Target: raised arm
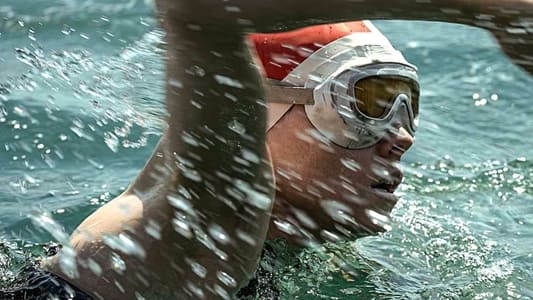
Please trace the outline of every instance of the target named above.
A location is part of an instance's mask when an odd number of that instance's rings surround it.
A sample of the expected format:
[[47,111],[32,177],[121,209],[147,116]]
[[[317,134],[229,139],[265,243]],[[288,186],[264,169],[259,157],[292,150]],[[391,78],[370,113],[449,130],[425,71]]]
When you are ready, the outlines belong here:
[[274,0],[260,1],[238,0],[226,1],[196,0],[194,1],[160,1],[161,11],[168,23],[178,26],[186,24],[197,24],[207,31],[211,28],[225,27],[228,32],[233,31],[236,35],[243,31],[255,31],[262,32],[282,30],[320,23],[326,23],[365,19],[396,19],[440,21],[458,23],[484,28],[492,32],[506,53],[512,58],[514,63],[520,66],[530,73],[533,73],[533,65],[530,53],[533,53],[533,33],[531,19],[533,15],[533,2],[529,0],[442,0],[428,1],[406,0],[380,0],[358,1],[336,0]]
[[[189,227],[192,234],[183,234],[184,228],[171,227],[162,236],[163,240],[172,241],[179,246],[166,255],[173,256],[178,269],[184,270],[177,282],[178,290],[187,290],[187,283],[192,283],[200,288],[206,299],[216,299],[227,298],[252,276],[255,271],[268,227],[274,192],[271,171],[265,156],[265,106],[261,104],[261,88],[259,75],[243,42],[242,32],[233,26],[215,26],[209,27],[191,22],[182,22],[172,17],[173,10],[160,7],[167,33],[167,67],[166,102],[168,114],[168,127],[163,138],[164,143],[160,147],[163,153],[167,153],[168,158],[164,165],[179,165],[173,184],[168,192],[171,207],[178,221]],[[205,278],[193,273],[195,263],[206,269]]]

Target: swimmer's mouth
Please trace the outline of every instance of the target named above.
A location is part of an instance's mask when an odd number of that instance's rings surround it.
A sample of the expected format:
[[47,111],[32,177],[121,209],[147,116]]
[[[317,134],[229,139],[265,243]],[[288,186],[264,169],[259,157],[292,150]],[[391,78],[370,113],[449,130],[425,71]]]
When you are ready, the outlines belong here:
[[379,183],[371,185],[371,188],[374,189],[382,190],[390,193],[394,193],[398,187],[400,183],[388,183],[382,182],[384,183]]
[[376,176],[373,183],[371,183],[370,188],[373,189],[385,191],[389,193],[394,193],[397,189],[401,183],[403,179],[403,172],[400,168],[396,167],[392,167],[387,170],[388,176]]

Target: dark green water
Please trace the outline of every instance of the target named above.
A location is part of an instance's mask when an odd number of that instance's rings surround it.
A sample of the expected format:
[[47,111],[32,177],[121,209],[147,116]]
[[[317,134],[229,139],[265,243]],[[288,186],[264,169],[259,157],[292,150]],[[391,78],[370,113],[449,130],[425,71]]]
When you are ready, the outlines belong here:
[[[404,159],[406,178],[400,189],[403,198],[395,210],[393,229],[382,236],[365,238],[293,255],[281,245],[280,268],[275,275],[287,299],[533,299],[533,199],[531,131],[533,127],[531,96],[532,79],[507,60],[486,32],[458,25],[414,22],[377,22],[376,24],[420,71],[422,87],[421,125],[415,145]],[[64,239],[84,217],[124,189],[142,166],[158,139],[162,116],[163,52],[156,46],[162,35],[155,27],[151,7],[142,1],[92,1],[91,5],[81,1],[3,1],[0,5],[0,145],[0,164],[3,173],[0,179],[0,232],[4,245],[0,250],[0,274],[8,278],[29,252],[40,253],[40,244]],[[44,215],[52,217],[57,227],[40,227]]]

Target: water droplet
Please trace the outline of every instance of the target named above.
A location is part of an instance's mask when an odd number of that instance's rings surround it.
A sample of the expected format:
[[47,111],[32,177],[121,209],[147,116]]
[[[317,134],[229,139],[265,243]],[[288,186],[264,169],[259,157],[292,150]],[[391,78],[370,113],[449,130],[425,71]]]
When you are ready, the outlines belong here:
[[229,93],[224,93],[224,97],[228,98],[229,99],[234,102],[237,102],[238,100],[237,96],[234,95]]
[[187,28],[193,31],[201,31],[202,29],[203,28],[199,25],[195,24],[187,24]]
[[294,209],[292,210],[298,222],[307,228],[314,229],[318,228],[318,226],[314,220],[304,211],[302,210]]
[[78,137],[86,139],[92,142],[94,142],[94,138],[91,136],[85,133],[83,129],[82,128],[73,126],[74,127],[70,127],[70,130],[78,136]]
[[176,194],[167,196],[167,200],[168,200],[171,206],[188,214],[189,215],[195,215],[195,211],[193,206],[191,202],[180,193]]
[[243,124],[239,123],[237,120],[233,120],[228,124],[228,128],[229,128],[233,131],[241,135],[245,134],[246,132],[246,130]]
[[161,239],[161,228],[159,224],[152,220],[149,220],[147,226],[146,224],[145,230],[147,233],[147,234],[156,239],[159,240]]
[[526,29],[518,27],[506,27],[505,29],[508,33],[513,34],[526,34],[528,33]]
[[90,258],[88,258],[87,261],[87,265],[90,270],[96,275],[99,276],[102,274],[102,270],[101,266],[92,259]]
[[219,84],[228,86],[236,88],[243,89],[244,87],[239,81],[226,76],[220,75],[219,76],[218,74],[214,76],[214,78]]
[[237,238],[238,238],[243,241],[250,245],[254,246],[256,243],[256,242],[253,237],[249,234],[241,230],[237,229],[236,232]]
[[208,229],[209,235],[215,240],[220,243],[224,245],[226,245],[230,242],[230,238],[226,232],[220,225],[216,224],[212,224]]
[[215,284],[214,287],[215,292],[223,299],[230,299],[230,295],[229,294],[224,288],[217,284]]
[[241,12],[241,9],[239,7],[235,6],[225,6],[225,10],[228,12],[236,13]]
[[193,135],[187,132],[183,132],[182,135],[182,139],[185,143],[194,147],[198,147],[200,143],[199,142]]
[[335,221],[341,224],[347,224],[351,223],[348,217],[353,213],[352,209],[345,204],[338,201],[332,200],[324,200],[320,202],[320,205],[325,212],[327,214]]
[[53,236],[57,242],[63,245],[69,245],[69,235],[64,231],[63,227],[54,220],[50,215],[46,213],[36,215],[32,214],[30,217],[34,225],[45,230]]
[[202,265],[194,261],[190,261],[189,263],[191,267],[191,270],[198,276],[202,278],[205,278],[207,274],[207,269]]
[[170,79],[168,82],[170,86],[180,89],[184,88],[183,87],[183,83],[180,81],[176,79]]
[[71,248],[73,247],[63,245],[63,248],[62,248],[60,253],[59,260],[60,269],[70,278],[78,278],[79,276],[78,269],[77,271],[76,256],[75,251]]
[[242,157],[246,160],[256,164],[260,163],[260,157],[254,152],[250,150],[246,149],[242,149],[241,152]]
[[199,66],[194,66],[187,70],[186,72],[191,75],[199,76],[200,77],[204,77],[206,73],[204,69]]
[[335,234],[330,231],[326,230],[321,230],[320,234],[325,240],[335,242],[342,240],[340,239],[342,238]]
[[193,237],[193,233],[190,226],[188,222],[178,217],[177,217],[172,220],[173,229],[179,234],[188,239],[190,239]]
[[277,229],[289,235],[295,235],[297,232],[297,230],[294,225],[286,221],[278,220],[274,220],[273,222]]
[[123,274],[126,269],[126,264],[125,262],[118,254],[114,253],[111,256],[111,268],[120,274]]
[[291,62],[290,58],[283,54],[279,54],[273,53],[271,56],[272,61],[275,63],[282,65],[289,65]]
[[365,212],[369,218],[374,224],[379,226],[383,228],[387,231],[391,229],[390,222],[390,217],[386,215],[382,214],[379,213],[373,210],[367,209]]
[[104,135],[104,141],[107,146],[112,152],[117,153],[120,144],[119,140],[117,136],[110,132],[105,132]]
[[99,163],[92,159],[88,159],[87,161],[93,166],[97,169],[100,170],[104,169],[104,165]]
[[197,298],[198,299],[204,299],[205,297],[205,295],[202,289],[197,286],[192,282],[191,281],[187,281],[186,285],[188,290],[192,292]]
[[246,195],[246,201],[250,204],[262,210],[267,210],[271,207],[272,201],[269,195],[256,190],[249,185],[249,184],[239,180],[235,183],[235,187]]
[[347,168],[352,171],[358,171],[360,170],[360,166],[358,162],[352,159],[345,158],[341,158],[340,160],[343,165]]
[[221,271],[217,271],[217,278],[224,284],[229,287],[236,287],[237,285],[237,283],[235,279],[225,272]]
[[127,255],[136,256],[143,259],[146,255],[144,250],[139,243],[132,238],[128,235],[124,233],[121,233],[115,236],[104,236],[103,240],[105,244],[113,249],[121,252]]

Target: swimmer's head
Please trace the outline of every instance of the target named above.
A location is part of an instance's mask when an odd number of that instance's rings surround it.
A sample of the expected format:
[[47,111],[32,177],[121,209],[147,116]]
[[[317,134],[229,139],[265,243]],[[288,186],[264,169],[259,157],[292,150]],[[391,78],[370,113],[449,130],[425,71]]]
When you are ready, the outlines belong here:
[[[250,35],[249,39],[268,79],[267,85],[276,87],[274,93],[267,92],[267,97],[289,97],[289,103],[268,103],[267,142],[275,172],[277,192],[270,237],[283,236],[297,242],[333,239],[354,233],[372,233],[386,229],[388,216],[397,199],[393,194],[403,176],[397,164],[403,154],[412,145],[418,110],[418,84],[415,67],[407,63],[401,54],[393,48],[385,37],[369,22],[352,22],[315,26],[284,33]],[[365,34],[369,39],[363,41],[355,35]],[[366,47],[373,43],[384,47]],[[294,105],[290,102],[308,105]]]
[[295,104],[304,104],[307,116],[316,129],[329,140],[340,146],[352,149],[366,148],[378,142],[395,123],[399,123],[413,136],[418,124],[418,109],[419,87],[416,67],[408,63],[400,52],[395,49],[384,35],[368,21],[310,27],[305,29],[279,34],[253,35],[249,38],[254,42],[257,53],[264,67],[266,75],[270,80],[266,85],[266,99],[269,104],[268,130]]

